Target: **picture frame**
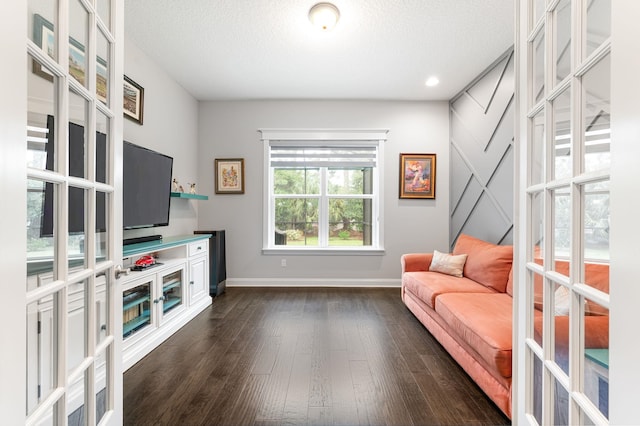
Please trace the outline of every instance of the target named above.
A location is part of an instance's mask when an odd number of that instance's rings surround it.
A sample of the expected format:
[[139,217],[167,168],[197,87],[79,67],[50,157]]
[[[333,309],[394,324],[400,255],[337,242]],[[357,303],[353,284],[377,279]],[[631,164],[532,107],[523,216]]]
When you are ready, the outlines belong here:
[[400,153],[399,199],[435,199],[436,181],[436,154],[430,154]]
[[228,159],[215,159],[215,194],[244,194],[245,190],[244,158],[230,158]]
[[143,124],[144,102],[144,88],[124,74],[123,91],[123,109],[125,117],[136,122],[141,125]]

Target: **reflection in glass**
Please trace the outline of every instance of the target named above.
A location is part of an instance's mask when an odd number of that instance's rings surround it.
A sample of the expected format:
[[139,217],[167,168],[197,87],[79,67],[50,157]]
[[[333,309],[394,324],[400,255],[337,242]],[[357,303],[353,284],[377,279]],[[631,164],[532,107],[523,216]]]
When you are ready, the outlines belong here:
[[27,305],[27,405],[26,409],[27,414],[31,414],[41,401],[47,398],[58,385],[56,362],[58,350],[57,344],[58,340],[57,333],[59,317],[58,310],[58,295],[56,293],[40,299],[36,302]]
[[88,87],[89,82],[86,76],[87,65],[85,53],[88,45],[88,35],[89,15],[87,11],[79,0],[71,0],[69,3],[69,20],[74,24],[69,27],[70,42],[69,47],[69,74],[83,86]]
[[[27,185],[27,289],[31,290],[43,284],[43,281],[54,281],[53,269],[55,256],[55,243],[54,232],[56,228],[53,225],[55,218],[53,206],[54,200],[58,195],[58,186],[51,183],[45,183],[39,180],[29,179]],[[45,192],[48,192],[51,203],[51,208],[45,212]]]
[[86,239],[85,229],[86,219],[85,217],[87,197],[84,189],[76,187],[69,187],[69,192],[68,215],[69,221],[68,255],[68,259],[70,271],[80,268],[86,267],[85,245]]
[[110,58],[110,43],[100,29],[96,33],[98,55],[96,59],[97,60],[96,67],[96,93],[97,99],[104,103],[105,105],[110,106],[110,101],[108,98],[109,78]]
[[584,373],[584,393],[599,410],[604,416],[608,418],[609,406],[609,326],[608,315],[596,315],[600,312],[609,312],[606,308],[587,299],[585,307],[584,326],[585,340],[583,369]]
[[96,263],[106,260],[108,253],[108,247],[107,240],[108,236],[107,223],[108,225],[107,216],[108,209],[107,204],[108,197],[105,192],[97,191],[96,194],[96,232],[95,236],[96,242],[95,253],[96,259]]
[[533,0],[533,5],[534,9],[533,14],[534,20],[533,25],[535,26],[538,21],[544,16],[545,6],[545,0]]
[[69,103],[69,117],[70,121],[69,128],[69,147],[68,151],[69,159],[69,172],[70,176],[83,178],[87,178],[87,156],[86,154],[88,145],[87,140],[86,123],[88,119],[88,103],[84,98],[70,90]]
[[96,159],[95,157],[96,165],[96,174],[95,178],[97,182],[103,183],[107,183],[108,176],[107,172],[109,159],[109,144],[110,120],[106,115],[99,110],[96,110]]
[[69,373],[81,364],[87,354],[87,331],[86,326],[89,320],[86,316],[87,288],[87,280],[69,285],[68,290],[68,314],[67,323],[69,340],[67,338],[67,373]]
[[554,12],[555,54],[556,74],[556,84],[569,75],[571,68],[571,0],[561,0],[557,6]]
[[27,16],[28,22],[28,28],[32,28],[29,33],[31,40],[51,57],[55,60],[58,56],[58,49],[55,42],[55,36],[57,17],[57,12],[55,8],[55,2],[51,1],[33,0],[28,0],[28,12]]
[[569,425],[569,395],[566,389],[554,378],[552,381],[552,387],[555,393],[554,398],[553,410],[554,414],[554,425]]
[[545,311],[544,300],[544,289],[543,284],[545,281],[542,275],[536,273],[530,272],[533,286],[533,299],[532,297],[533,305],[533,336],[535,341],[542,347],[544,339],[543,316],[543,312]]
[[544,254],[544,197],[542,192],[538,192],[530,195],[531,199],[531,204],[530,208],[531,214],[531,242],[533,245],[531,248],[532,258],[530,261],[535,260],[538,264],[543,264]]
[[569,289],[559,284],[555,284],[555,289],[553,297],[554,309],[554,331],[555,341],[554,352],[554,360],[567,375],[569,374],[569,314],[571,298],[571,294]]
[[76,380],[68,384],[69,391],[75,398],[68,398],[67,409],[67,417],[69,425],[81,425],[85,424],[85,419],[86,415],[85,410],[85,400],[87,392],[87,386],[88,382],[87,377],[87,371],[84,371]]
[[609,250],[610,232],[610,207],[609,180],[584,185],[583,192],[584,207],[583,216],[584,238],[584,256],[587,261],[608,261],[610,257]]
[[[570,255],[571,237],[571,200],[569,187],[563,187],[552,191],[553,201],[553,213],[554,241],[553,248],[554,250],[553,257],[556,263],[565,259],[569,259]],[[568,266],[559,270],[556,264],[553,269],[568,276]],[[562,263],[567,264],[567,260]]]
[[531,389],[533,402],[533,415],[539,425],[543,425],[542,416],[543,392],[543,382],[542,378],[543,368],[541,360],[530,350],[528,356],[533,358],[533,380],[528,382],[533,388]]
[[588,56],[599,47],[606,40],[611,36],[611,0],[591,0],[586,2],[587,6],[586,43],[586,52]]
[[95,281],[95,286],[96,292],[95,296],[96,336],[96,344],[98,345],[103,342],[110,333],[109,326],[109,314],[110,288],[107,284],[107,272],[97,275]]
[[584,121],[584,172],[609,169],[610,165],[611,121],[610,112],[611,93],[610,88],[610,55],[608,55],[597,64],[584,75],[582,81],[584,97],[583,111]]
[[531,98],[536,103],[544,97],[545,86],[544,88],[544,71],[545,43],[544,30],[541,30],[533,40],[531,48],[533,49],[532,72],[533,72],[532,79],[532,88],[533,92]]
[[320,177],[318,168],[278,168],[274,170],[274,194],[290,194],[292,195],[320,194],[320,185],[319,181]]
[[354,246],[371,245],[371,200],[367,200],[351,198],[330,198],[329,203],[329,246]]
[[99,424],[106,413],[107,409],[112,407],[107,407],[108,401],[108,390],[107,388],[109,384],[107,377],[109,369],[109,354],[112,349],[110,345],[105,351],[96,354],[95,369],[95,388],[96,392],[95,394],[96,402],[95,400],[96,408],[96,424]]
[[111,31],[111,0],[96,0],[96,7],[98,15],[107,28]]
[[[53,146],[55,138],[54,130],[55,115],[56,83],[58,79],[54,79],[50,72],[45,72],[45,67],[40,67],[33,57],[29,56],[28,68],[33,67],[34,72],[28,69],[27,88],[27,152],[26,163],[28,167],[43,170],[57,170]],[[36,74],[36,66],[39,71]]]
[[532,145],[531,150],[532,156],[530,164],[531,169],[530,176],[530,184],[532,185],[542,183],[545,177],[545,134],[544,113],[542,110],[531,119],[532,133],[531,141]]
[[569,88],[553,100],[554,127],[555,140],[554,163],[554,179],[566,178],[572,176],[572,149],[571,126],[571,110],[570,106],[571,98],[571,91]]
[[276,236],[276,245],[283,245],[310,246],[318,246],[318,198],[275,198],[275,222],[276,232],[280,233],[281,237]]

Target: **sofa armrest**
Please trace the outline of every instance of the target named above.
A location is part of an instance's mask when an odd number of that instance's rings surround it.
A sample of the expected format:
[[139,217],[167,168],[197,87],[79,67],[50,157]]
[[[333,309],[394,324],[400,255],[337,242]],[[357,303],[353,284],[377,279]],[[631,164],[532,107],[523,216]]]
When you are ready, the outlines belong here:
[[424,271],[428,271],[433,257],[433,253],[408,253],[401,256],[402,273],[409,272]]

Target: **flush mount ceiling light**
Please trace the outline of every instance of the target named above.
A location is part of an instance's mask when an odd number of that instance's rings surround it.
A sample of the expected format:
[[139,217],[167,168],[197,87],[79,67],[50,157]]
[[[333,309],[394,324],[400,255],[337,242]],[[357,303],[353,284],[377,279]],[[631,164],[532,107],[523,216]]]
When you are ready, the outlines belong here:
[[309,19],[313,25],[323,31],[329,31],[334,28],[338,21],[340,16],[338,8],[330,3],[322,2],[314,5],[309,12]]
[[437,77],[433,76],[429,78],[428,78],[425,84],[429,87],[433,87],[439,84],[439,80]]

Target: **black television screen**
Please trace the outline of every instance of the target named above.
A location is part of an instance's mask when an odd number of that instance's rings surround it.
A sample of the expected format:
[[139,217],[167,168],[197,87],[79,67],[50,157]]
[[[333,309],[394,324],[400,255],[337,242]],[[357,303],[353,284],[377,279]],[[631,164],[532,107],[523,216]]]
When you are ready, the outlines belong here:
[[125,141],[123,149],[123,225],[124,229],[132,229],[162,226],[167,226],[169,222],[170,199],[173,158],[134,144]]

